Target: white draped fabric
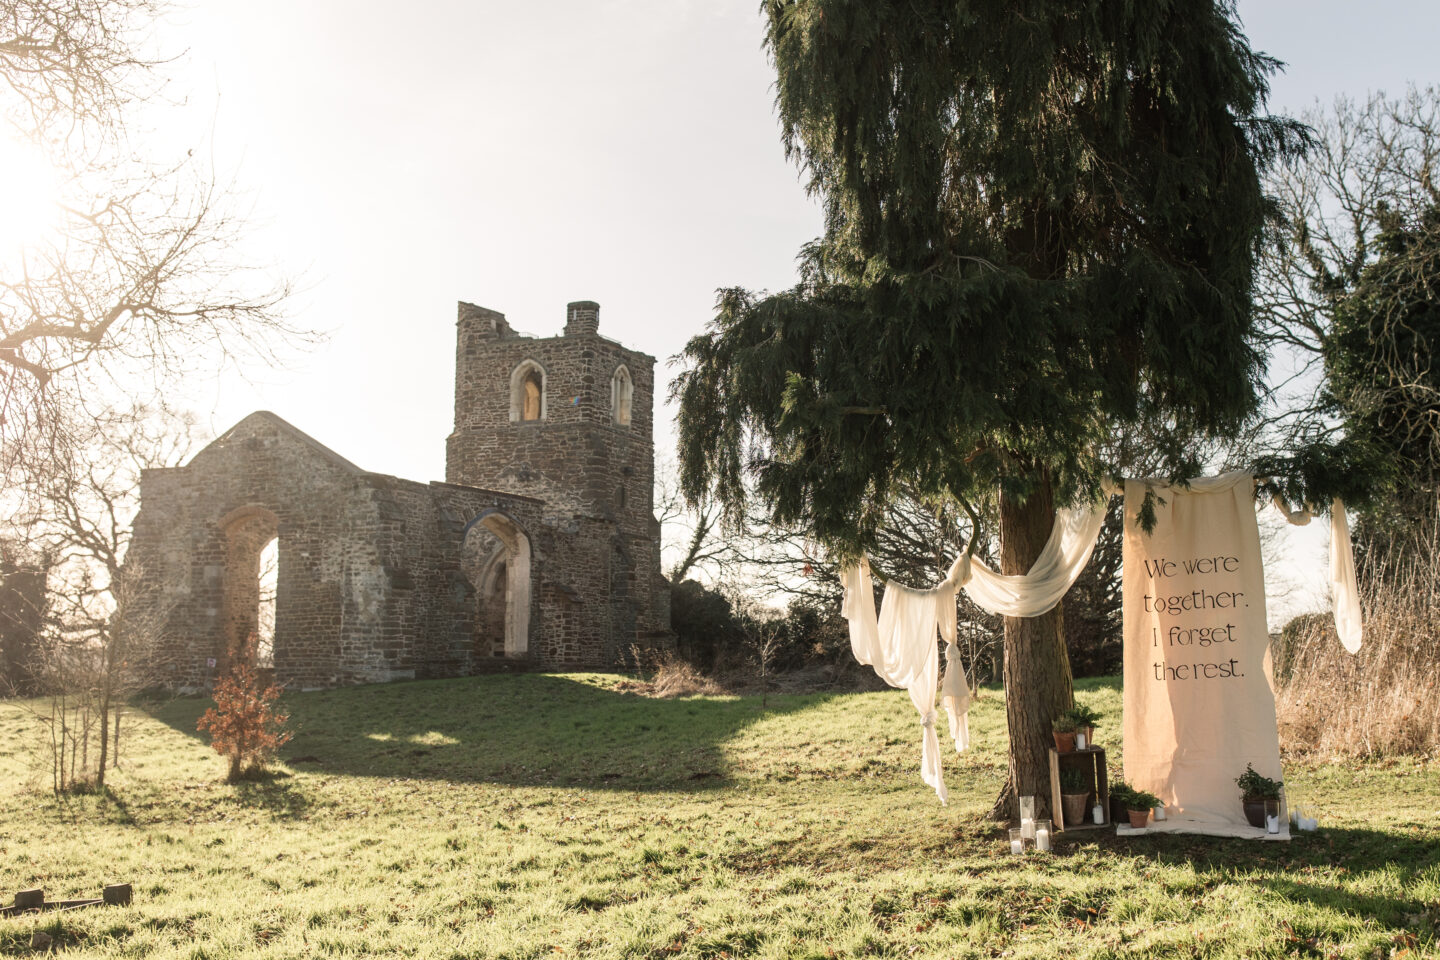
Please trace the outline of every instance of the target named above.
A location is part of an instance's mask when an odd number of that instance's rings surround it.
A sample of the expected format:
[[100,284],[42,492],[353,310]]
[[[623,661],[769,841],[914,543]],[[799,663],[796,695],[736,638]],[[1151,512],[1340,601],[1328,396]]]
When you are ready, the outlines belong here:
[[[958,752],[969,747],[968,710],[971,697],[956,643],[955,593],[963,587],[976,604],[994,614],[1013,617],[1038,617],[1054,607],[1074,583],[1091,556],[1106,514],[1108,497],[1089,505],[1057,511],[1054,529],[1028,573],[1005,577],[964,553],[955,560],[943,581],[931,590],[920,590],[892,582],[888,583],[877,622],[869,564],[864,557],[840,570],[844,596],[842,612],[849,622],[852,651],[859,662],[872,666],[889,685],[907,689],[923,725],[922,777],[945,803],[948,795],[942,779],[934,702],[939,671],[936,635],[948,641],[941,699]],[[1336,498],[1331,511],[1330,575],[1337,632],[1345,648],[1352,653],[1359,650],[1363,635],[1350,534],[1343,504]],[[1193,493],[1214,493],[1253,479],[1247,472],[1239,471],[1190,481],[1185,487]],[[1277,496],[1274,503],[1291,524],[1304,525],[1312,516],[1308,508],[1292,512]]]
[[[1332,611],[1337,634],[1344,648],[1351,654],[1357,653],[1363,643],[1363,630],[1352,542],[1345,508],[1339,497],[1332,500],[1329,551],[1329,580],[1332,596]],[[1286,503],[1277,496],[1272,499],[1275,506],[1291,525],[1302,526],[1308,524],[1312,517],[1312,510],[1308,505],[1292,512]]]
[[1346,650],[1352,654],[1357,653],[1361,646],[1363,639],[1358,587],[1348,520],[1343,503],[1337,498],[1332,501],[1330,543],[1330,580],[1334,618],[1338,636]]
[[1091,505],[1057,511],[1055,525],[1042,551],[1027,574],[1007,576],[997,573],[981,562],[963,553],[952,565],[944,583],[964,588],[973,602],[993,614],[1015,617],[1035,617],[1044,614],[1055,606],[1074,583],[1090,558],[1105,518],[1107,502],[1100,500]]
[[955,645],[956,625],[955,588],[947,583],[922,592],[893,582],[887,586],[877,621],[868,562],[862,560],[841,570],[841,578],[845,591],[842,610],[849,622],[853,654],[860,663],[871,665],[879,676],[892,686],[905,688],[920,715],[923,730],[921,772],[924,782],[934,788],[943,805],[948,797],[941,770],[935,699],[939,672],[937,637],[947,641],[947,669],[941,695],[957,751],[967,748],[969,741],[968,718],[969,690]]

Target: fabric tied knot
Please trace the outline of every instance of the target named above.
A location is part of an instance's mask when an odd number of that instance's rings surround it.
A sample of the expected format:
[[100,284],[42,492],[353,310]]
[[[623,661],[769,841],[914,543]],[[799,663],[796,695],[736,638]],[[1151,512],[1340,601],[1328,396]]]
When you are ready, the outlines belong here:
[[1280,495],[1276,494],[1271,499],[1278,512],[1292,525],[1301,526],[1307,525],[1313,517],[1313,510],[1309,504],[1302,505],[1301,510],[1291,511]]
[[934,728],[937,720],[937,716],[936,712],[932,710],[923,715],[921,723],[923,727],[930,729]]
[[971,555],[967,552],[962,552],[953,563],[944,582],[944,586],[957,590],[966,586],[972,579]]

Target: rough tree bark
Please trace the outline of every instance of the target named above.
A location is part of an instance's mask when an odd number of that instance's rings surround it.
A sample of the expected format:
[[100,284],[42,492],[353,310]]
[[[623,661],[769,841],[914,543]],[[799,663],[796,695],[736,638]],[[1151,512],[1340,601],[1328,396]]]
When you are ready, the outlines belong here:
[[[994,819],[1010,819],[1018,815],[1015,798],[1020,795],[1037,796],[1037,815],[1050,817],[1048,748],[1052,743],[1051,720],[1073,704],[1072,676],[1064,641],[1063,601],[1045,615],[1032,618],[1004,617],[1004,676],[1010,764],[1007,780],[990,814]],[[1052,532],[1055,514],[1049,482],[1023,503],[1003,494],[1000,501],[1000,562],[1002,575],[1017,575],[1028,572]]]

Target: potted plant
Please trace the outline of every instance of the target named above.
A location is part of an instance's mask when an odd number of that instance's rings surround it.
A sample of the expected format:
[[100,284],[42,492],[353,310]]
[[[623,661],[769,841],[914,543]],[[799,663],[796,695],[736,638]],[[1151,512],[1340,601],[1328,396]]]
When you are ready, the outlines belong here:
[[1077,733],[1084,732],[1087,747],[1095,747],[1094,731],[1095,725],[1104,715],[1083,704],[1077,703],[1068,712],[1070,718],[1074,721]]
[[1153,808],[1160,803],[1159,798],[1149,792],[1122,785],[1124,789],[1122,796],[1122,801],[1125,807],[1130,826],[1137,829],[1146,827]]
[[1266,777],[1255,771],[1252,764],[1247,764],[1247,770],[1234,780],[1241,791],[1242,804],[1247,822],[1252,826],[1263,829],[1266,825],[1265,819],[1268,805],[1273,803],[1277,814],[1283,782]]
[[1074,722],[1067,711],[1054,719],[1052,723],[1052,730],[1057,752],[1062,753],[1070,753],[1074,751],[1076,727]]
[[1065,769],[1060,771],[1060,784],[1062,796],[1063,823],[1066,829],[1086,822],[1086,816],[1092,781],[1085,771],[1078,769]]
[[1125,800],[1127,796],[1131,791],[1130,785],[1122,780],[1111,781],[1109,792],[1109,811],[1111,823],[1119,823],[1126,820],[1128,816]]

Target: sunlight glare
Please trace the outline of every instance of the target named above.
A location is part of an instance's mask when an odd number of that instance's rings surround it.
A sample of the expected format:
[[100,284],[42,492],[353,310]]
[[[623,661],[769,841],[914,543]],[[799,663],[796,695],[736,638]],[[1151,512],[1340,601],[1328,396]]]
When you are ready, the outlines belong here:
[[0,133],[0,260],[11,261],[23,246],[40,241],[59,222],[59,207],[56,171],[39,148]]

